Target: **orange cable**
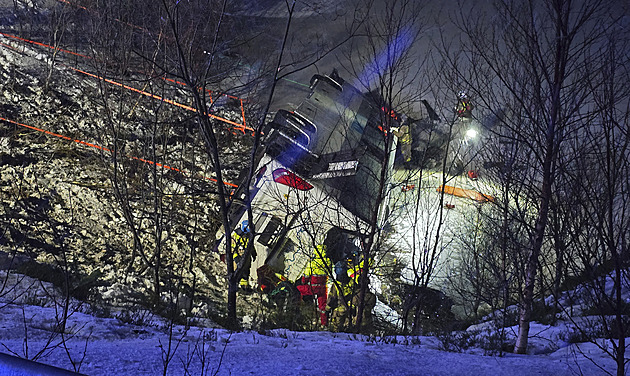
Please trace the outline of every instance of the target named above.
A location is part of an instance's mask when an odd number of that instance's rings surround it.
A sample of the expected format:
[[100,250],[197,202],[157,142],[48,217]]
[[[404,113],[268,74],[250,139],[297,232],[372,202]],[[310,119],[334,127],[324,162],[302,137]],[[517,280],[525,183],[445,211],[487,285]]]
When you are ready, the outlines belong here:
[[5,36],[5,37],[15,39],[23,42],[40,46],[56,50],[66,53],[81,57],[88,59],[90,59],[90,57],[89,56],[77,53],[49,45],[43,43],[30,40],[6,33],[0,32],[0,35]]
[[[118,86],[154,99],[156,99],[164,102],[190,111],[197,112],[195,108],[175,101],[170,99],[166,98],[129,86],[107,78],[72,67],[65,65],[68,68],[77,72],[103,81],[113,85]],[[254,129],[221,117],[212,114],[208,114],[209,117],[216,119],[221,121],[235,126],[238,130],[242,130],[244,132],[245,129],[252,131],[254,131]]]
[[[112,80],[106,79],[96,75],[62,64],[67,67],[78,72],[103,80],[107,82],[139,93],[165,102],[177,106],[196,112],[197,110],[190,106],[184,105],[174,101],[122,84],[116,82]],[[238,99],[241,104],[241,110],[243,122],[242,124],[236,123],[212,114],[208,114],[208,116],[235,126],[237,131],[238,130],[245,134],[245,130],[254,131],[253,128],[247,127],[245,122],[245,118],[243,100],[240,98],[226,94],[223,94],[231,98]],[[1,35],[24,42],[60,51],[89,59],[91,59],[91,57],[42,43],[30,40],[9,34],[0,32]],[[176,83],[181,85],[185,85],[184,83],[165,77],[160,77],[167,81]],[[16,49],[8,45],[1,43],[0,44],[10,48]],[[209,89],[208,93],[212,93]]]
[[[43,133],[49,135],[97,149],[112,153],[114,152],[110,149],[91,143],[77,139],[72,138],[64,135],[52,132],[26,124],[20,123],[0,116],[0,121],[4,121],[16,125]],[[162,168],[174,171],[186,176],[192,175],[191,174],[180,169],[146,159],[127,155],[128,158],[152,165],[155,165]],[[237,188],[239,186],[228,182],[224,182],[225,185]],[[217,182],[215,178],[202,177],[206,180]]]
[[[89,12],[96,13],[98,16],[98,12],[91,10],[84,6],[79,5],[71,2],[67,0],[57,0],[57,1],[85,10]],[[126,22],[117,19],[115,20],[119,22],[127,25],[147,33],[151,34],[151,32],[145,28]],[[175,83],[185,86],[186,84],[182,82],[172,79],[164,77],[160,77],[164,80]],[[243,105],[242,100],[243,99],[227,94],[222,94],[234,99],[239,99],[241,103],[241,107]],[[206,90],[211,96],[212,90]],[[212,102],[212,97],[211,100]],[[244,115],[243,118],[244,120]]]

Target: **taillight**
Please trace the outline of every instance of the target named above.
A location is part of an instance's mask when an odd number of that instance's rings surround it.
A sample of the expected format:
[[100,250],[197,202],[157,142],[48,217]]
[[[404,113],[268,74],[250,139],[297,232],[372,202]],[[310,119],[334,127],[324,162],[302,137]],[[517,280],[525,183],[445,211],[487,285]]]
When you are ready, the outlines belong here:
[[275,182],[303,191],[309,190],[314,187],[306,181],[290,171],[283,168],[280,168],[273,171],[273,178]]

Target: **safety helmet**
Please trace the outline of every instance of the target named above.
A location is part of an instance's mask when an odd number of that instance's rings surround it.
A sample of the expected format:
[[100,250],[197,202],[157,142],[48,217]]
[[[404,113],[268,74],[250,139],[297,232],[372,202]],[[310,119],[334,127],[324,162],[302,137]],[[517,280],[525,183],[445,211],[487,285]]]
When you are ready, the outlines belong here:
[[250,229],[249,228],[249,224],[248,220],[244,220],[241,224],[241,229],[244,233],[248,233]]
[[463,99],[467,98],[467,93],[464,91],[462,90],[458,92],[458,98]]

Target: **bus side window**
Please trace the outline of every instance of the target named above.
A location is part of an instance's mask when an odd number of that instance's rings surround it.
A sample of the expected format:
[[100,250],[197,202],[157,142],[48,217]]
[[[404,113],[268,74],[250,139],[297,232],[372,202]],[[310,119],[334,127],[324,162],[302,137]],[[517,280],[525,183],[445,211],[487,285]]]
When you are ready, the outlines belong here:
[[270,246],[271,243],[274,236],[278,234],[280,229],[282,225],[282,221],[280,218],[273,216],[269,221],[265,229],[261,232],[259,237],[258,242],[266,246]]

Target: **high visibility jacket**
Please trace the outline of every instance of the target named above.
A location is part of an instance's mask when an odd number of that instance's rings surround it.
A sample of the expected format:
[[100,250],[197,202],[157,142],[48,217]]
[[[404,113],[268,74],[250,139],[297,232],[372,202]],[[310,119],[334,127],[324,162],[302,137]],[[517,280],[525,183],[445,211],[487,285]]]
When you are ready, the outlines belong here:
[[248,245],[249,239],[248,234],[240,231],[235,231],[232,235],[232,246],[234,269],[236,270],[239,263],[243,262],[242,276],[239,282],[240,288],[249,288],[249,276],[251,264],[252,257],[247,257],[246,261],[242,261],[244,255]]
[[[348,276],[353,280],[358,283],[358,278],[359,278],[361,274],[365,264],[363,259],[361,259],[361,261],[356,265],[354,265],[348,269]],[[374,265],[374,261],[371,257],[368,264],[370,267]]]
[[468,115],[471,113],[472,109],[472,105],[470,101],[466,99],[459,101],[457,108],[457,114],[461,116],[462,115]]
[[303,275],[306,276],[328,275],[332,269],[332,262],[328,257],[326,253],[326,245],[318,245],[315,250],[312,256],[310,261],[307,265],[304,270]]
[[400,127],[398,131],[393,131],[394,135],[398,137],[398,141],[402,144],[411,144],[412,138],[411,140],[410,130],[408,125],[404,125]]
[[409,126],[405,125],[403,125],[400,129],[401,136],[400,134],[399,139],[399,140],[401,144],[411,144],[411,136],[409,132]]
[[336,285],[335,287],[335,291],[336,289],[338,295],[342,295],[347,298],[351,297],[353,295],[357,292],[358,292],[359,287],[357,283],[356,284],[354,280],[349,281],[351,282],[344,283],[340,283],[339,286],[341,290],[341,291],[337,290]]
[[[359,263],[350,267],[347,272],[348,276],[351,280],[344,286],[348,286],[352,291],[357,291],[360,287],[360,280],[363,270],[365,264],[363,258]],[[371,268],[374,263],[374,259],[370,259],[368,264]]]
[[[247,248],[249,240],[248,234],[244,233],[234,232],[232,235],[232,247],[233,257],[236,263],[238,263],[240,259],[240,256],[242,256]],[[239,258],[239,260],[235,259]]]
[[[345,306],[341,303],[341,299],[343,299],[347,305],[347,307],[351,309],[356,308],[359,302],[358,297],[360,286],[359,282],[362,271],[365,264],[362,259],[358,264],[349,265],[347,273],[349,280],[345,283],[338,282],[333,284],[330,293],[330,298],[328,302],[329,309],[335,309],[339,312],[345,312]],[[370,259],[368,264],[373,267],[374,260]],[[371,293],[367,292],[369,296]]]

